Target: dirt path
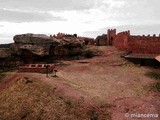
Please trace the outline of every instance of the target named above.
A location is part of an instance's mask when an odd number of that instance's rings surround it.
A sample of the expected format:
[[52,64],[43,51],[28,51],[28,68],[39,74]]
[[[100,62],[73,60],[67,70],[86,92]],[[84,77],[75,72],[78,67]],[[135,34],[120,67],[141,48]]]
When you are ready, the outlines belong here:
[[[87,103],[94,106],[94,104],[98,104],[97,103],[102,105],[108,103],[112,105],[112,108],[111,106],[110,110],[112,113],[112,120],[127,120],[127,118],[125,118],[125,113],[129,113],[132,114],[137,113],[160,114],[159,112],[160,110],[160,102],[159,100],[160,96],[156,95],[158,94],[149,93],[145,95],[138,96],[133,96],[133,94],[118,92],[115,94],[112,90],[109,95],[107,91],[109,89],[115,89],[113,86],[109,88],[106,88],[106,92],[104,89],[103,93],[104,92],[102,95],[103,85],[106,82],[104,82],[101,84],[95,83],[95,81],[92,81],[94,84],[88,83],[88,81],[84,84],[70,81],[67,79],[61,78],[62,74],[63,73],[59,72],[58,75],[59,77],[55,78],[51,77],[47,77],[43,74],[31,73],[24,74],[26,73],[17,73],[11,74],[6,78],[4,79],[7,81],[20,78],[21,77],[29,77],[29,78],[43,81],[49,85],[53,85],[54,87],[56,84],[56,92],[60,94],[64,97],[65,96],[71,98],[75,100],[81,98],[79,97],[83,97]],[[87,85],[88,85],[90,84],[90,88],[89,88],[83,87]],[[128,97],[125,97],[125,93],[127,95],[127,94],[130,96]],[[114,84],[110,82],[106,84]],[[98,94],[100,96],[96,97],[98,96],[94,96]],[[83,85],[83,86],[79,86],[80,84]],[[62,77],[66,76],[63,74],[64,76]],[[103,86],[106,87],[106,85]],[[94,87],[94,89],[91,88]],[[112,102],[109,101],[112,100]],[[98,81],[101,82],[103,81]],[[96,94],[93,93],[95,92]]]

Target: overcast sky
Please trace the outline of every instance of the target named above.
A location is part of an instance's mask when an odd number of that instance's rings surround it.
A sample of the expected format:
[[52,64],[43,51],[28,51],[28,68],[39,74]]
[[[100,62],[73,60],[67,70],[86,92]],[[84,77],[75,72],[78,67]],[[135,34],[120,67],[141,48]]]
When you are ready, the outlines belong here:
[[51,34],[55,34],[59,32],[63,32],[72,34],[76,33],[81,36],[95,37],[106,32],[108,28],[117,28],[118,32],[127,30],[131,30],[131,34],[160,34],[160,12],[159,14],[160,9],[159,4],[160,6],[160,0],[0,0],[0,43],[6,43],[13,42],[13,37],[15,34],[30,33],[38,33]]

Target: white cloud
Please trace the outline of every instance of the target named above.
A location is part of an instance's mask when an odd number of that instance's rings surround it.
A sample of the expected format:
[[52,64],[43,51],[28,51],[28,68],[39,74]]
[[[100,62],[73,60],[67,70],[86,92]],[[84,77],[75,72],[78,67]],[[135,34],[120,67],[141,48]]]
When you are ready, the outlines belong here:
[[26,9],[29,10],[42,10],[46,11],[51,10],[58,10],[56,11],[63,10],[61,11],[66,10],[81,10],[93,8],[91,7],[94,6],[94,1],[92,0],[82,0],[84,1],[80,0],[0,0],[0,7],[13,8],[18,8],[22,10]]
[[125,1],[117,0],[106,0],[108,1],[104,0],[103,1],[102,3],[105,4],[109,5],[110,8],[120,8],[124,6],[125,5],[126,5]]
[[16,8],[16,9],[0,8],[0,21],[18,22],[38,22],[43,21],[41,22],[46,21],[58,21],[65,20],[59,17],[54,16],[48,12],[44,11],[34,11],[24,10],[20,10]]
[[[131,27],[134,25],[144,26],[149,25],[153,25],[153,30],[156,24],[160,24],[160,16],[159,12],[160,8],[159,7],[160,1],[158,0],[117,0],[87,0],[83,1],[79,0],[29,0],[26,1],[22,0],[0,0],[0,33],[7,35],[11,35],[25,33],[43,33],[54,34],[58,32],[75,33],[79,35],[83,35],[83,33],[88,33],[84,35],[90,36],[94,36],[98,35],[100,31],[104,28],[115,26],[125,26],[127,25]],[[135,30],[142,32],[144,27],[136,27]],[[148,29],[147,29],[149,33],[152,29]],[[89,32],[86,31],[91,31]]]

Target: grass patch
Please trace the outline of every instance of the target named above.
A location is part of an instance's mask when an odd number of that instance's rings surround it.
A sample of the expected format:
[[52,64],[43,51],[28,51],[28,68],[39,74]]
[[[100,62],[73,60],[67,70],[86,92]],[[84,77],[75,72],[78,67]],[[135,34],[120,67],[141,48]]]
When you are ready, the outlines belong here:
[[107,103],[103,104],[102,105],[101,103],[100,108],[111,108],[113,106],[111,104]]
[[56,66],[61,67],[65,67],[70,66],[70,64],[66,64],[62,62],[59,62],[55,64]]
[[51,77],[55,78],[59,77],[57,75],[52,75]]
[[156,91],[160,92],[160,82],[153,84],[152,88],[155,90],[158,90]]
[[0,83],[5,76],[5,74],[4,73],[0,73]]
[[160,79],[160,74],[153,72],[147,72],[145,75],[151,78],[158,79]]
[[0,73],[8,72],[12,72],[16,71],[16,68],[14,67],[3,67],[0,71]]

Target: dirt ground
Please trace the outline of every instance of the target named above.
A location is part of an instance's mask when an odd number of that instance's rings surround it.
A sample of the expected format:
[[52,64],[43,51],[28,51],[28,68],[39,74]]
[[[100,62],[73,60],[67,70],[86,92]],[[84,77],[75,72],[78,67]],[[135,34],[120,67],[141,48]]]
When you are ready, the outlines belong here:
[[[125,117],[126,113],[131,114],[160,114],[160,93],[156,91],[151,90],[151,85],[157,81],[150,78],[145,75],[146,72],[154,70],[152,68],[146,67],[142,67],[138,65],[134,65],[133,63],[130,63],[123,58],[120,57],[124,52],[119,51],[113,47],[107,47],[93,47],[92,49],[99,51],[95,57],[88,59],[81,60],[63,61],[59,61],[56,65],[58,70],[57,77],[53,77],[53,73],[48,76],[50,77],[46,77],[45,74],[31,73],[16,73],[18,72],[5,73],[9,75],[0,83],[0,93],[5,93],[6,85],[7,81],[14,80],[20,78],[26,78],[26,77],[31,79],[40,81],[46,84],[51,87],[56,88],[54,91],[54,95],[57,94],[64,98],[71,100],[73,104],[83,98],[83,106],[81,110],[77,109],[76,106],[73,108],[78,110],[79,114],[83,114],[83,109],[85,112],[85,106],[91,106],[96,108],[95,110],[98,115],[95,117],[80,116],[79,118],[78,117],[64,118],[64,120],[77,119],[82,119],[95,120],[110,120],[108,119],[117,120],[133,120],[137,118]],[[0,105],[1,107],[4,101],[0,99]],[[140,120],[151,119],[149,118],[139,118]],[[154,120],[159,120],[159,118],[152,118]],[[3,116],[1,114],[3,110],[1,108],[0,115]],[[74,114],[74,112],[69,113],[71,114],[65,114],[68,115]],[[0,98],[4,97],[0,95]]]

